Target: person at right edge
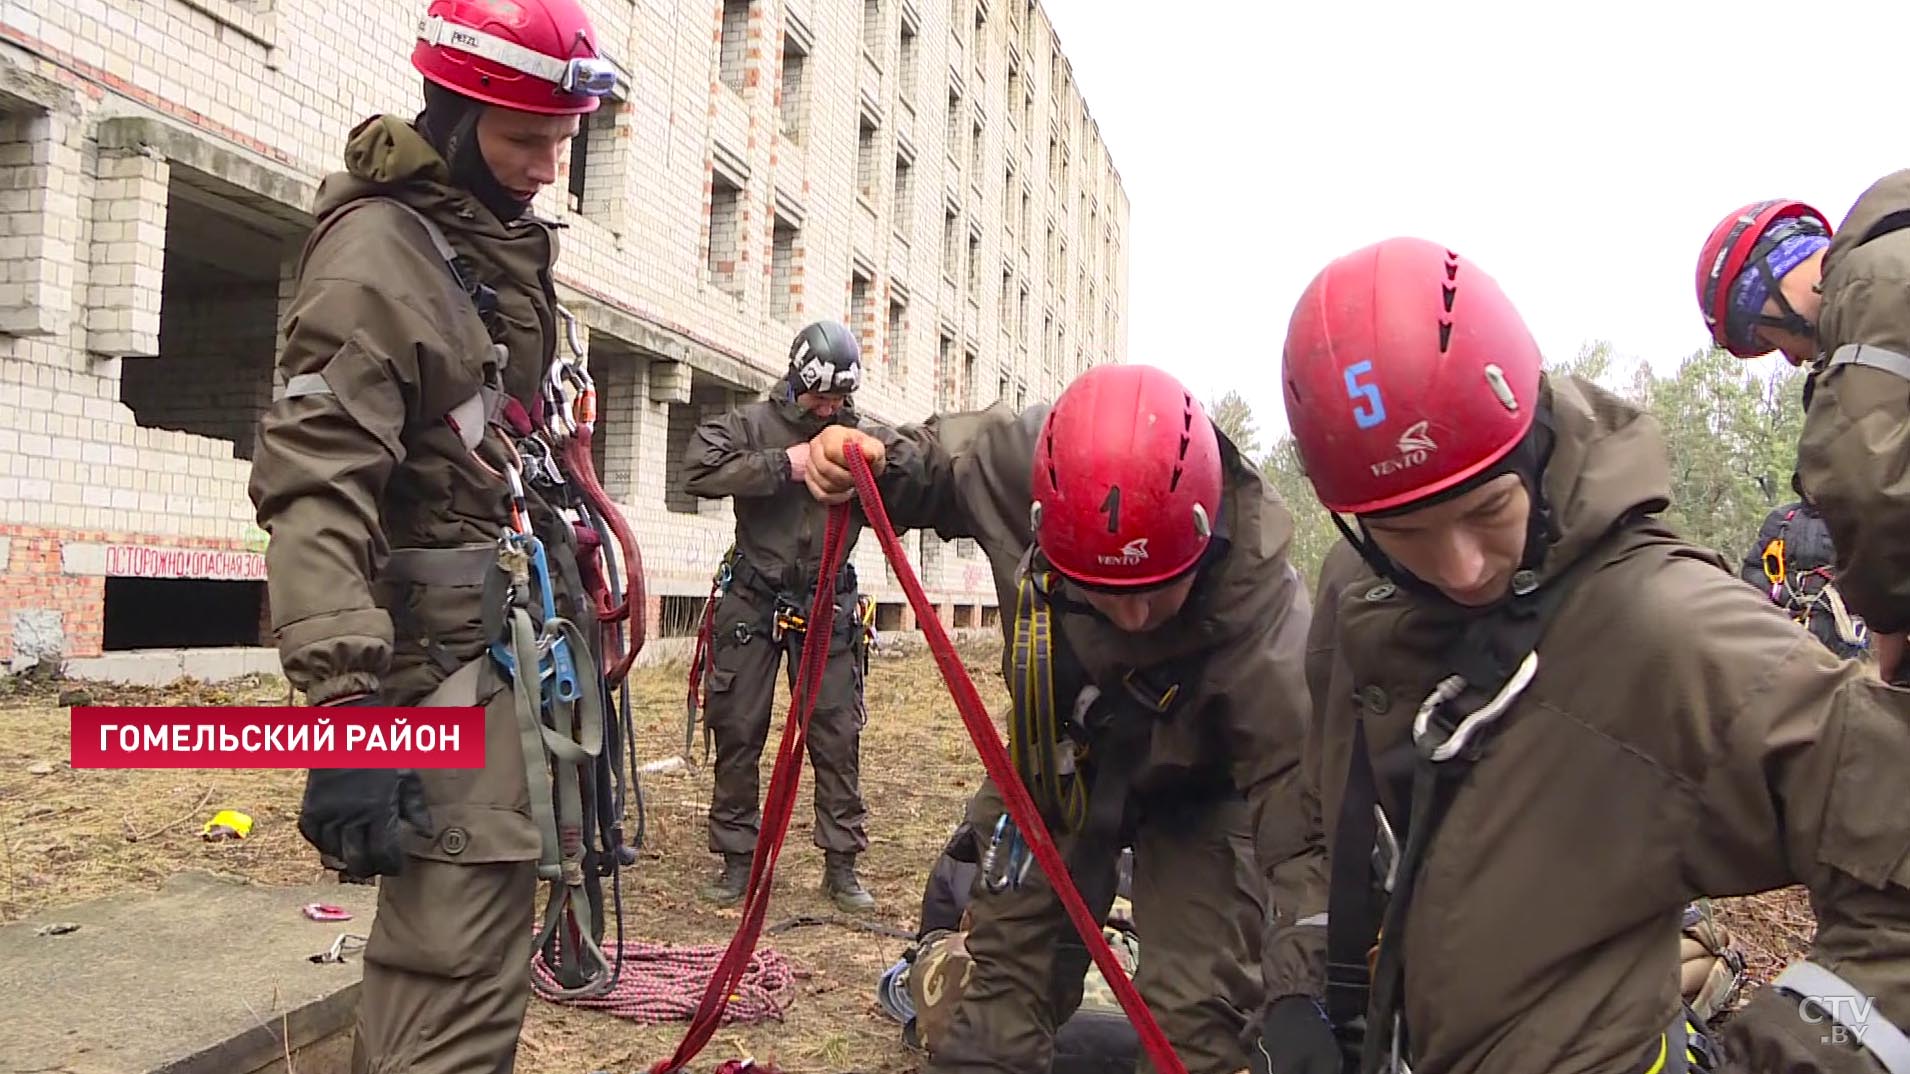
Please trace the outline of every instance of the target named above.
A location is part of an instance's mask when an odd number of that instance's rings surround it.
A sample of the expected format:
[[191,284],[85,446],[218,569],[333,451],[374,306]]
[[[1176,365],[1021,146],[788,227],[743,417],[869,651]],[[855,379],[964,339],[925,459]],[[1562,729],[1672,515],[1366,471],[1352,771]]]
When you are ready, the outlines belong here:
[[[1302,663],[1310,607],[1305,585],[1287,558],[1293,519],[1273,488],[1215,427],[1184,386],[1159,368],[1107,364],[1078,376],[1051,405],[940,415],[901,429],[825,429],[813,440],[808,482],[825,497],[853,494],[844,449],[855,442],[878,477],[884,505],[897,527],[977,540],[990,562],[1003,613],[1004,671],[1012,690],[1010,745],[1091,915],[1104,920],[1114,900],[1122,847],[1133,846],[1132,919],[1148,947],[1134,983],[1190,1074],[1234,1074],[1252,1065],[1275,1074],[1338,1074],[1340,1053],[1321,1008],[1325,863],[1315,805],[1301,779],[1307,704]],[[1056,1030],[1079,1006],[1090,957],[1041,869],[1019,857],[998,789],[987,779],[967,806],[973,856],[999,884],[976,892],[966,946],[974,966],[960,1005],[926,1069],[933,1074],[1044,1074],[1052,1063]]]
[[[1360,1054],[1358,1069],[1466,1074],[1673,1074],[1686,1070],[1876,1074],[1910,1069],[1910,809],[1899,803],[1910,760],[1910,694],[1839,658],[1739,581],[1722,555],[1682,539],[1657,517],[1669,505],[1670,467],[1662,432],[1647,412],[1586,380],[1543,370],[1540,350],[1513,304],[1481,267],[1431,241],[1398,237],[1342,255],[1315,275],[1291,316],[1282,372],[1286,409],[1307,476],[1344,536],[1322,567],[1307,663],[1315,710],[1307,766],[1320,793],[1331,864],[1328,1012]],[[1749,894],[1795,884],[1808,888],[1817,926],[1810,950],[1715,1027],[1702,1028],[1679,994],[1679,937],[1691,900]]]
[[1825,216],[1801,202],[1779,198],[1746,205],[1717,223],[1702,246],[1696,276],[1698,303],[1715,343],[1742,359],[1780,350],[1792,365],[1810,367],[1803,398],[1805,419],[1797,450],[1795,489],[1826,520],[1835,550],[1837,586],[1850,612],[1865,622],[1881,678],[1910,686],[1910,664],[1902,660],[1910,624],[1910,230],[1910,173],[1910,168],[1881,178],[1860,195],[1834,235]]

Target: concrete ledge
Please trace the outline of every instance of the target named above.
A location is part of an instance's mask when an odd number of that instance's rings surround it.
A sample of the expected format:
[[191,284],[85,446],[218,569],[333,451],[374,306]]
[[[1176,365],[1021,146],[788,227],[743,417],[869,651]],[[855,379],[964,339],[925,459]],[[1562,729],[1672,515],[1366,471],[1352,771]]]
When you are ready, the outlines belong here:
[[210,682],[222,681],[256,674],[279,675],[282,669],[276,650],[262,647],[129,650],[96,657],[68,659],[61,670],[65,677],[85,681],[107,681],[130,685],[161,686],[188,677]]
[[[73,680],[114,682],[128,685],[163,686],[187,677],[213,683],[253,675],[282,676],[282,667],[276,649],[260,647],[139,650],[110,653],[98,657],[69,659],[63,664],[62,675]],[[645,667],[671,663],[688,663],[695,640],[686,636],[648,640],[634,665]],[[926,649],[926,637],[920,631],[882,632],[876,655],[896,655]],[[949,629],[949,635],[958,645],[999,638],[998,627]]]
[[[0,1019],[0,1070],[84,1072],[88,1074],[257,1074],[294,1067],[301,1074],[343,1074],[362,974],[359,951],[352,950],[341,963],[314,963],[309,957],[327,950],[340,934],[369,935],[377,892],[372,886],[265,887],[194,871],[175,875],[160,892],[123,894],[46,912],[0,928],[0,995],[5,995],[7,1015]],[[356,915],[347,923],[319,923],[306,919],[298,908],[314,900],[343,905]],[[59,934],[41,934],[55,923],[79,928]]]

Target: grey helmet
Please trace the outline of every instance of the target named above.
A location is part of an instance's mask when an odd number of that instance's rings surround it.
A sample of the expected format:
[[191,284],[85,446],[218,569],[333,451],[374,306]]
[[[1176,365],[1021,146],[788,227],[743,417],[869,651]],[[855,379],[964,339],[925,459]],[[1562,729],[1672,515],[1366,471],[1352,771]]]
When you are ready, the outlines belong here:
[[859,389],[861,371],[859,345],[847,328],[839,322],[825,320],[809,324],[797,334],[791,348],[789,360],[789,377],[798,394],[809,392],[834,395],[847,395]]

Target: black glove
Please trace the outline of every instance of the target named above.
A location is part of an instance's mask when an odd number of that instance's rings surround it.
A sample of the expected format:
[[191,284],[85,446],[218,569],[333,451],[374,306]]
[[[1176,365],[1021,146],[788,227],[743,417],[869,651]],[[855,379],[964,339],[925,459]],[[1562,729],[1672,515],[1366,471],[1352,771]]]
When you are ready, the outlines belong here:
[[1344,1066],[1340,1044],[1320,1006],[1311,997],[1292,995],[1277,1000],[1268,1010],[1262,1022],[1262,1035],[1257,1047],[1250,1049],[1249,1068],[1253,1074],[1341,1074]]
[[401,874],[405,866],[399,824],[408,823],[427,836],[435,835],[426,806],[422,782],[415,771],[391,769],[312,769],[309,773],[299,818],[299,831],[332,867],[342,863],[341,879]]

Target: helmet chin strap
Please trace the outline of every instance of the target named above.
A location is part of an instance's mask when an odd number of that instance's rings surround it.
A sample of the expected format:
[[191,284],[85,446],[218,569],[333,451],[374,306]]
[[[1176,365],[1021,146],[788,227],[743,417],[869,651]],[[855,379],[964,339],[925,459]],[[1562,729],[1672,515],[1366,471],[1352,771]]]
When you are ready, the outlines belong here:
[[1561,537],[1553,507],[1544,493],[1543,480],[1556,440],[1549,407],[1542,402],[1526,435],[1501,462],[1476,477],[1440,494],[1371,516],[1356,516],[1360,531],[1357,536],[1338,512],[1328,512],[1336,527],[1374,571],[1401,588],[1422,597],[1452,604],[1442,591],[1399,566],[1380,550],[1367,528],[1365,519],[1415,511],[1461,496],[1508,473],[1517,474],[1531,502],[1525,544],[1518,570],[1536,573],[1542,568],[1550,546]]

